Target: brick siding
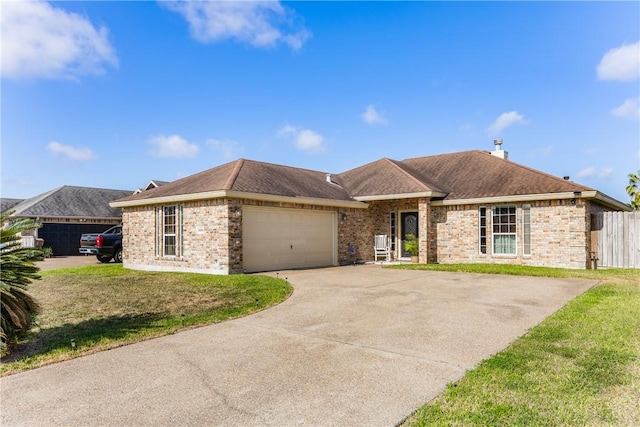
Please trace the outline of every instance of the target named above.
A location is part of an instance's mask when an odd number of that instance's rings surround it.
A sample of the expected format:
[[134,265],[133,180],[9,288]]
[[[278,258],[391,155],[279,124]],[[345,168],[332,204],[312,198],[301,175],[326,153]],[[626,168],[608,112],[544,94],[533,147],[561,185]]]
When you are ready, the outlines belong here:
[[[558,200],[515,203],[517,219],[516,255],[492,255],[491,204],[451,206],[433,206],[428,199],[409,199],[368,202],[368,209],[340,208],[238,199],[219,199],[183,202],[183,249],[181,258],[163,257],[157,254],[156,229],[155,209],[162,205],[125,208],[123,213],[124,245],[123,256],[125,267],[152,270],[190,271],[217,274],[239,273],[243,271],[242,210],[245,205],[332,211],[337,213],[337,263],[343,265],[358,261],[372,261],[374,234],[390,234],[390,212],[396,212],[396,255],[400,253],[401,212],[418,211],[420,249],[419,262],[442,263],[503,263],[576,268],[585,268],[589,266],[590,216],[601,209],[599,205],[579,200],[573,205],[570,200]],[[531,255],[522,255],[522,204],[528,204],[531,208]],[[487,255],[479,252],[479,206],[487,207]],[[348,251],[352,244],[356,249],[355,256]]]
[[[522,203],[470,205],[460,206],[440,206],[432,208],[429,242],[430,250],[429,262],[448,263],[502,263],[573,268],[587,268],[589,261],[589,237],[588,204],[579,200],[574,204],[569,200],[552,200]],[[491,207],[516,205],[517,224],[516,229],[516,255],[492,254]],[[523,255],[522,218],[522,207],[525,203],[530,206],[531,222],[531,255]],[[479,206],[487,207],[487,254],[481,254],[479,248]]]

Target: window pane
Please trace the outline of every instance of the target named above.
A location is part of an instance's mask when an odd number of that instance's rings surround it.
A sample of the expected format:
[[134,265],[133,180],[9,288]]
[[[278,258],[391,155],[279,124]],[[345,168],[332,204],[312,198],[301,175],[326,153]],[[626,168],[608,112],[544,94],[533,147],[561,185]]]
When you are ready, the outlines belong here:
[[390,227],[390,231],[391,251],[395,252],[396,230],[396,213],[392,211],[389,215]]
[[495,235],[494,238],[494,253],[499,254],[515,254],[516,242],[515,236],[511,235]]
[[176,254],[175,240],[175,236],[171,236],[167,235],[165,237],[165,255],[168,256],[175,256]]
[[487,211],[486,207],[480,207],[479,210],[479,250],[482,255],[487,253],[487,221],[486,214],[487,216]]
[[530,205],[523,205],[522,211],[523,213],[523,255],[531,255],[531,216]]
[[163,236],[164,256],[176,256],[176,233],[177,229],[176,212],[176,206],[165,206],[163,210]]
[[517,229],[516,206],[499,206],[492,208],[493,238],[493,253],[498,254],[507,254],[516,255],[516,235]]

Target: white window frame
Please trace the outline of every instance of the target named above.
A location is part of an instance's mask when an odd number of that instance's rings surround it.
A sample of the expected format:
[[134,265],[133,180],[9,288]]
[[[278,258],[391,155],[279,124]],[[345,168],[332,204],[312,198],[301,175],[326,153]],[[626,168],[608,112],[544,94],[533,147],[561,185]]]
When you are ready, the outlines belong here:
[[[492,206],[492,213],[491,217],[492,231],[491,236],[492,255],[505,256],[517,256],[518,238],[517,227],[518,229],[517,210],[516,205],[500,205],[496,206]],[[513,237],[513,244],[508,245],[512,248],[513,252],[496,252],[496,239],[502,237]],[[510,217],[511,215],[515,216],[512,223],[509,219],[506,223],[500,220],[505,217]],[[510,210],[506,214],[501,212],[496,213],[497,210],[501,210],[506,209]],[[509,230],[513,226],[513,231]],[[498,227],[498,231],[496,231],[496,227]],[[505,231],[505,227],[508,229]]]
[[528,204],[524,204],[522,207],[522,252],[523,256],[531,256],[531,206]]
[[[157,257],[167,258],[171,259],[182,258],[183,252],[183,209],[182,205],[164,205],[156,208],[156,227],[155,252]],[[173,245],[167,243],[170,238],[173,238]],[[173,217],[171,223],[167,221],[169,217]],[[172,246],[173,252],[167,249]]]
[[[479,206],[478,211],[478,249],[480,255],[487,255],[487,243],[488,235],[487,230],[489,226],[486,206]],[[482,241],[484,237],[484,252],[483,247]],[[484,225],[482,225],[482,220],[484,217]],[[484,208],[484,215],[481,213]]]

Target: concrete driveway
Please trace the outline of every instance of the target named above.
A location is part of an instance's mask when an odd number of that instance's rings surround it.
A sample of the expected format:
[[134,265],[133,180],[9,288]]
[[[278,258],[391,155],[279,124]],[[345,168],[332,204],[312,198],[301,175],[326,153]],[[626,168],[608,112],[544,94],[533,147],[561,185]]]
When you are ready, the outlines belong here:
[[566,303],[592,286],[593,281],[392,270],[373,265],[281,272],[279,277],[287,277],[296,289],[290,299],[280,305],[251,316],[87,356],[1,379],[1,426],[74,425],[126,426],[143,425],[240,425],[312,425],[377,426],[394,425],[482,360],[497,352]]

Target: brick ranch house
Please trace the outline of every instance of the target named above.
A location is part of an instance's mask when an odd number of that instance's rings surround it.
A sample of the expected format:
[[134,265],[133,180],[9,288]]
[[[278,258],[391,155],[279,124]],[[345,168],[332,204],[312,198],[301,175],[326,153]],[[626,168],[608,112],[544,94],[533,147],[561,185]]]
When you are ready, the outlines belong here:
[[410,259],[403,249],[403,242],[409,233],[419,236],[419,261],[423,263],[503,263],[576,268],[590,268],[590,215],[607,210],[630,210],[628,206],[593,189],[509,161],[499,145],[495,152],[476,150],[396,161],[385,158],[339,174],[334,174],[242,159],[112,202],[110,206],[123,208],[124,242],[124,267],[160,271],[184,271],[223,274],[341,265],[374,260],[374,234],[390,235],[392,256],[396,259]]

